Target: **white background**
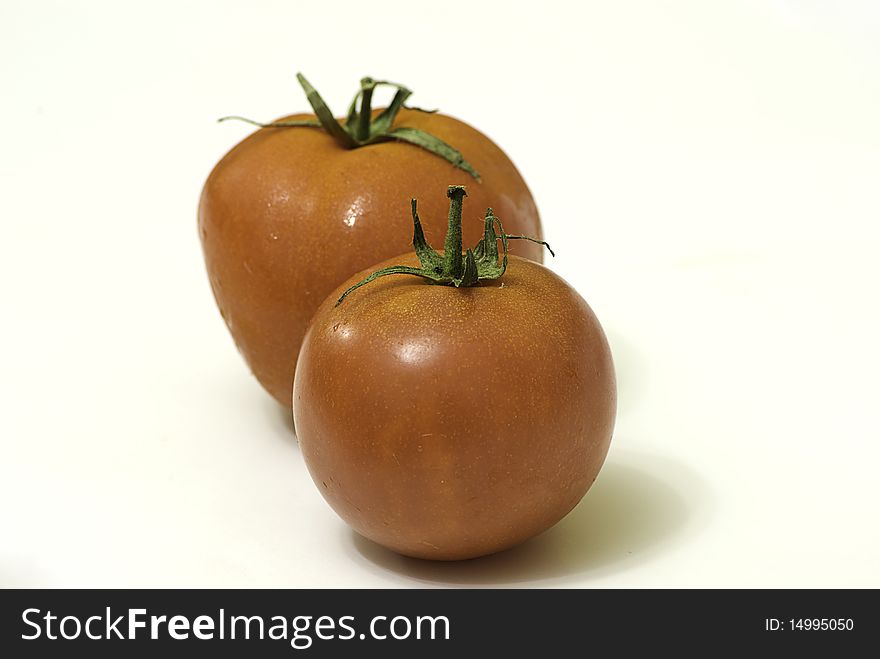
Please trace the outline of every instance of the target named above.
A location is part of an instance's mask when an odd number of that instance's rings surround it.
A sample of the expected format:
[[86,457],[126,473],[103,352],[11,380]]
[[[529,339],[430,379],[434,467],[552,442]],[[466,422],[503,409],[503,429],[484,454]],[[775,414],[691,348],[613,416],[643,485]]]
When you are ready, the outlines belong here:
[[[874,2],[767,1],[471,2],[418,3],[238,2],[5,2],[0,5],[0,291],[0,586],[418,586],[427,585],[608,586],[880,586],[878,382],[880,206],[880,10]],[[463,564],[435,564],[400,558],[354,536],[324,503],[307,475],[286,415],[258,386],[234,348],[212,300],[195,230],[198,195],[211,166],[251,129],[213,121],[226,113],[268,119],[307,107],[293,76],[301,69],[340,113],[365,74],[402,81],[416,91],[412,102],[463,118],[495,139],[516,162],[533,190],[557,258],[550,264],[588,299],[605,326],[617,363],[621,399],[617,428],[606,467],[581,505],[556,528],[519,549]]]

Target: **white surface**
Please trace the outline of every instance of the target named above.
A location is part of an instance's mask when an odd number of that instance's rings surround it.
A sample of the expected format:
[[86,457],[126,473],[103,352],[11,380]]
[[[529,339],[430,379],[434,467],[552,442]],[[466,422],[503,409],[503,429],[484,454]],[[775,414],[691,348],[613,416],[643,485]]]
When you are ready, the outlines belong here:
[[[0,346],[0,586],[415,586],[427,584],[595,586],[880,586],[878,382],[880,201],[880,11],[873,2],[565,2],[539,4],[451,2],[423,13],[413,2],[385,2],[381,14],[351,3],[83,3],[5,2],[0,6],[0,133],[2,339]],[[405,82],[415,90],[414,102],[459,116],[487,132],[512,156],[531,185],[557,256],[551,265],[581,291],[602,319],[614,349],[620,384],[619,424],[606,467],[584,504],[554,530],[516,551],[464,564],[436,565],[398,558],[356,538],[323,502],[305,471],[287,420],[246,371],[215,308],[202,265],[194,215],[201,186],[214,162],[250,129],[213,120],[229,112],[267,119],[306,107],[293,75],[302,70],[340,112],[364,73]]]

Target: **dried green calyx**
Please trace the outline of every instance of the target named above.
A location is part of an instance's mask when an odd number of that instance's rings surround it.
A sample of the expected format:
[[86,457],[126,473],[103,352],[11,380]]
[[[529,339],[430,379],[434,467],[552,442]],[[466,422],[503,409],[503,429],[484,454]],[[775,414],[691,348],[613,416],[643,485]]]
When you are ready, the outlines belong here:
[[[404,105],[412,92],[404,86],[393,82],[363,78],[360,83],[360,89],[351,102],[344,125],[338,121],[322,98],[301,73],[297,73],[297,79],[305,92],[308,100],[317,116],[317,120],[298,120],[263,123],[237,116],[222,117],[219,121],[238,120],[262,127],[311,127],[324,128],[343,148],[350,149],[388,141],[399,141],[411,144],[431,152],[470,174],[475,180],[480,181],[480,175],[464,158],[460,152],[439,138],[423,130],[403,126],[391,127],[401,108],[426,112],[436,112]],[[378,86],[389,86],[396,89],[395,95],[387,108],[373,118],[371,105],[373,92]]]
[[[412,199],[411,204],[414,227],[413,246],[421,267],[392,266],[378,270],[346,290],[336,302],[336,307],[354,290],[386,275],[399,274],[415,275],[439,284],[450,285],[457,287],[474,286],[481,280],[497,279],[503,275],[508,265],[508,240],[513,239],[523,239],[543,245],[555,256],[547,243],[531,237],[506,234],[499,218],[495,216],[491,208],[486,211],[483,237],[474,248],[462,253],[462,205],[466,192],[464,186],[449,186],[447,192],[450,202],[447,232],[442,256],[432,249],[426,240],[417,211],[417,199]],[[502,254],[499,262],[498,239],[502,243]]]

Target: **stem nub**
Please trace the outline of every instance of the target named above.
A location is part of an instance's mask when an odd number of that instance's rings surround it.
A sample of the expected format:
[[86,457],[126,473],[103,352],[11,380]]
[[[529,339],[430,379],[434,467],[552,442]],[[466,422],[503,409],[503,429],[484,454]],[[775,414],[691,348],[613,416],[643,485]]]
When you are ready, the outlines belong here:
[[356,140],[363,142],[369,139],[370,135],[371,111],[371,103],[373,91],[375,87],[375,83],[370,77],[366,77],[361,80],[361,93],[360,112],[357,121],[357,129]]
[[[474,286],[481,280],[497,279],[503,275],[508,265],[508,239],[526,239],[546,246],[552,255],[556,256],[545,241],[525,236],[511,236],[505,233],[500,220],[489,207],[486,213],[484,223],[484,234],[473,250],[469,249],[462,255],[462,219],[463,199],[467,194],[464,186],[448,186],[447,195],[450,199],[447,231],[443,257],[432,249],[425,238],[418,212],[416,199],[410,200],[414,228],[413,235],[413,247],[421,265],[417,268],[399,265],[387,267],[376,271],[343,292],[336,302],[336,307],[353,291],[381,277],[394,274],[406,274],[418,276],[436,283],[458,287]],[[502,242],[503,253],[499,264],[498,239]]]
[[462,256],[462,216],[463,198],[467,194],[464,186],[449,186],[447,190],[447,196],[450,200],[448,216],[448,226],[444,244],[444,256],[446,266],[453,279],[460,279],[462,275],[464,266]]

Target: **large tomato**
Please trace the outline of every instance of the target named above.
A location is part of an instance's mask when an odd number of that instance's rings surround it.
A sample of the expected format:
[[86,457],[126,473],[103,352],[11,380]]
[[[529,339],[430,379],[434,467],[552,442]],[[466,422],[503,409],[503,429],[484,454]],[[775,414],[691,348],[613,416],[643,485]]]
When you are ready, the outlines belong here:
[[[441,286],[403,275],[383,277],[356,288],[374,268],[357,274],[337,288],[316,312],[304,341],[295,376],[294,415],[301,450],[312,477],[330,506],[359,533],[397,552],[416,557],[448,560],[475,557],[508,548],[552,526],[575,506],[595,480],[609,448],[617,405],[612,356],[600,325],[587,303],[560,277],[533,261],[512,256],[503,276],[466,287]],[[414,256],[397,257],[376,266],[383,273],[411,273],[416,269],[429,278],[442,267],[430,254],[421,262]],[[351,289],[339,304],[340,293]]]
[[[481,132],[450,116],[403,108],[400,89],[394,100],[396,117],[380,136],[354,148],[320,127],[263,127],[236,146],[217,164],[204,185],[199,208],[199,228],[210,281],[220,311],[237,345],[259,382],[281,403],[289,407],[297,355],[307,324],[320,303],[338,284],[357,271],[407,250],[409,217],[403,200],[423,197],[428,229],[441,230],[444,222],[444,202],[434,194],[437,181],[467,184],[476,209],[492,206],[504,218],[510,233],[541,234],[538,212],[524,180],[506,154]],[[444,147],[456,147],[439,155],[411,142],[425,133],[438,139]],[[369,98],[364,99],[362,90],[361,116],[354,112],[342,127],[359,121],[364,112],[376,122],[381,113],[369,109]],[[519,243],[514,249],[522,256],[541,262],[540,247]],[[464,225],[465,239],[476,240],[481,229],[476,217]],[[315,115],[293,115],[278,122],[314,121]],[[307,86],[313,106],[321,99]],[[458,150],[464,162],[453,165]],[[479,173],[480,181],[462,167]]]

